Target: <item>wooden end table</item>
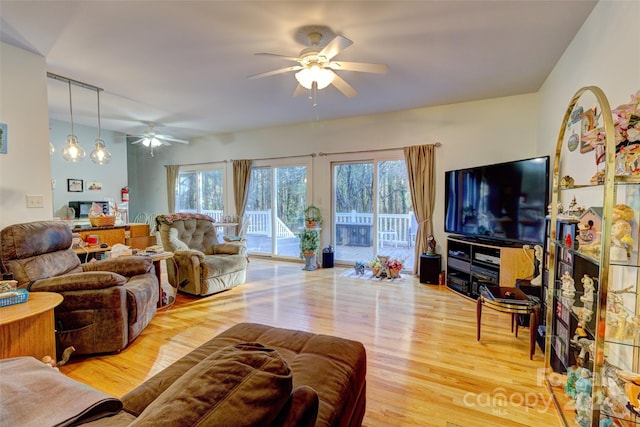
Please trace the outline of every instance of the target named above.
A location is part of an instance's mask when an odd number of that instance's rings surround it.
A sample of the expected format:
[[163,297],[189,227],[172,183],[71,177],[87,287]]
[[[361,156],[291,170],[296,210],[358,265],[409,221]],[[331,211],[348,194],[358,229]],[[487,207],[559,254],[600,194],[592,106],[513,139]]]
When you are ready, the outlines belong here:
[[[161,261],[166,260],[173,259],[173,253],[168,251],[158,252],[138,252],[135,256],[143,256],[151,259],[154,265],[154,270],[158,280],[159,288],[159,296],[157,304],[158,309],[165,306],[162,303],[163,290],[162,286],[161,271]],[[169,283],[172,287],[171,283]],[[176,270],[177,272],[177,265]]]
[[518,332],[518,315],[527,313],[530,317],[530,360],[535,353],[535,347],[539,315],[540,305],[539,301],[526,294],[518,288],[514,287],[499,287],[495,286],[489,287],[483,286],[480,295],[477,300],[477,340],[480,341],[481,329],[482,306],[484,305],[497,311],[511,314],[511,328],[517,338]]
[[54,308],[64,300],[61,294],[49,292],[30,292],[27,302],[0,307],[0,358],[5,358],[21,356],[32,356],[40,360],[45,356],[49,356],[56,361],[56,349]]

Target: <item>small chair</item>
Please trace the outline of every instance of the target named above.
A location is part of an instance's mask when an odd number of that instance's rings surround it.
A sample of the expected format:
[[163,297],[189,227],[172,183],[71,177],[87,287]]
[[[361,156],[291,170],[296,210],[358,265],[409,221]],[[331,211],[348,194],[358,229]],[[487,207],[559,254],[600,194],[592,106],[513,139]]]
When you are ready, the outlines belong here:
[[247,231],[251,221],[249,217],[247,217],[242,219],[240,229],[238,235],[226,235],[222,237],[225,242],[245,242],[246,238]]
[[386,241],[394,244],[394,248],[395,246],[397,249],[398,236],[397,232],[394,230],[383,230],[378,232],[379,242],[379,247],[382,248],[384,247],[384,242]]
[[169,281],[177,287],[179,291],[199,296],[207,296],[233,287],[246,282],[246,272],[248,261],[246,253],[246,248],[242,242],[226,243],[219,243],[214,219],[204,214],[184,213],[177,213],[156,216],[156,225],[164,250],[172,252],[175,263],[167,263],[167,270]]

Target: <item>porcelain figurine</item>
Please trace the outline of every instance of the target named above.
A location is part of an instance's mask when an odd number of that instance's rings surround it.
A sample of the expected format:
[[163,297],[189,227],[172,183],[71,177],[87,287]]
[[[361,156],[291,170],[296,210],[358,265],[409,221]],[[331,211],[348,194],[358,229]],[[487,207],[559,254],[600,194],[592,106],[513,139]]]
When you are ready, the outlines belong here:
[[562,297],[573,298],[575,295],[576,290],[575,287],[575,282],[573,278],[567,270],[561,275],[562,289]]
[[584,368],[580,368],[580,374],[575,385],[576,393],[575,412],[576,410],[575,421],[582,427],[586,427],[590,426],[592,381],[590,371]]
[[595,285],[593,279],[589,275],[585,274],[581,280],[582,285],[583,283],[584,294],[579,299],[584,303],[593,303],[594,299],[594,295]]

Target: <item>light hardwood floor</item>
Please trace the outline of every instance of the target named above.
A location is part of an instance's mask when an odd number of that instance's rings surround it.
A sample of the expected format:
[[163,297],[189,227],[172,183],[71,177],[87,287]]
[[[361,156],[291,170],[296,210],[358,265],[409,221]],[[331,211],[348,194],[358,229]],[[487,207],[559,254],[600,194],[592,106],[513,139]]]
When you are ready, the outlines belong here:
[[528,328],[521,328],[518,339],[510,332],[510,316],[487,309],[483,310],[481,343],[476,341],[476,304],[439,286],[420,284],[416,278],[406,274],[404,282],[394,283],[340,277],[345,268],[322,269],[312,272],[302,271],[301,264],[252,259],[249,266],[247,283],[211,297],[197,298],[180,294],[174,306],[158,313],[152,322],[133,343],[119,354],[73,359],[60,370],[73,378],[119,397],[193,349],[235,323],[248,321],[345,337],[363,342],[368,356],[367,391],[367,409],[363,424],[370,427],[379,426],[559,426],[560,422],[550,397],[542,381],[543,356],[539,349],[531,362],[528,355],[529,343]]

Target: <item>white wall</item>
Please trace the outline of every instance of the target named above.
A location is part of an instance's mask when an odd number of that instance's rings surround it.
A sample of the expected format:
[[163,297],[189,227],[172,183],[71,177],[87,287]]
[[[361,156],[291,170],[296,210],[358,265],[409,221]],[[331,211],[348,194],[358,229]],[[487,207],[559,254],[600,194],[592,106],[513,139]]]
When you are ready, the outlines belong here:
[[[68,162],[62,158],[62,150],[71,131],[69,122],[50,120],[50,139],[55,147],[55,151],[51,158],[51,174],[53,189],[53,208],[54,216],[64,216],[60,208],[66,208],[68,201],[113,201],[120,204],[120,191],[122,187],[127,186],[127,151],[124,133],[102,130],[101,135],[106,147],[112,156],[111,162],[104,165],[96,165],[90,159],[90,154],[95,148],[95,141],[98,136],[98,128],[74,124],[74,132],[86,154],[85,158],[77,163]],[[85,187],[83,192],[68,192],[67,179],[82,179]],[[88,182],[98,182],[102,184],[102,190],[94,191],[87,190]]]
[[600,0],[539,91],[539,104],[537,114],[539,118],[538,137],[538,153],[550,154],[555,152],[558,134],[566,108],[575,92],[585,86],[598,86],[604,91],[612,108],[630,101],[630,95],[640,89],[640,56],[638,52],[640,44],[640,33],[637,26],[640,21],[640,1],[622,1]]
[[[52,218],[51,174],[49,150],[49,139],[45,58],[0,42],[0,122],[8,125],[8,154],[0,154],[0,228],[15,223],[48,219]],[[43,208],[26,208],[26,194],[42,196]]]
[[[186,164],[235,159],[257,159],[325,152],[363,151],[387,148],[398,148],[397,152],[380,153],[375,156],[403,158],[401,147],[439,142],[443,145],[436,150],[436,166],[437,188],[434,221],[435,239],[444,244],[443,180],[444,171],[461,167],[533,157],[536,151],[536,121],[537,94],[524,95],[466,103],[330,121],[311,122],[298,125],[269,128],[197,139],[188,146],[178,144],[158,150],[153,158],[144,150],[130,146],[129,180],[132,193],[131,210],[136,211],[142,207],[148,213],[162,213],[167,211],[165,164]],[[333,156],[315,156],[313,160],[313,203],[322,208],[324,218],[329,218],[330,207],[329,168]],[[363,153],[350,158],[372,159],[371,154]],[[329,244],[329,233],[323,233],[323,247]]]
[[[574,94],[581,88],[587,86],[596,86],[603,90],[612,109],[630,101],[630,96],[640,89],[640,56],[637,49],[640,44],[640,34],[637,29],[640,18],[640,1],[600,1],[596,6],[539,91],[538,115],[540,124],[537,130],[538,138],[538,152],[552,155],[553,166],[558,136],[565,112]],[[577,182],[586,182],[596,171],[594,151],[582,155],[576,151],[573,156],[588,156],[593,158],[592,169],[587,168],[572,174]],[[584,192],[582,198],[578,203],[587,206],[601,206],[601,200],[589,200]],[[584,159],[576,159],[579,163],[584,165]],[[586,96],[580,100],[590,98]]]

